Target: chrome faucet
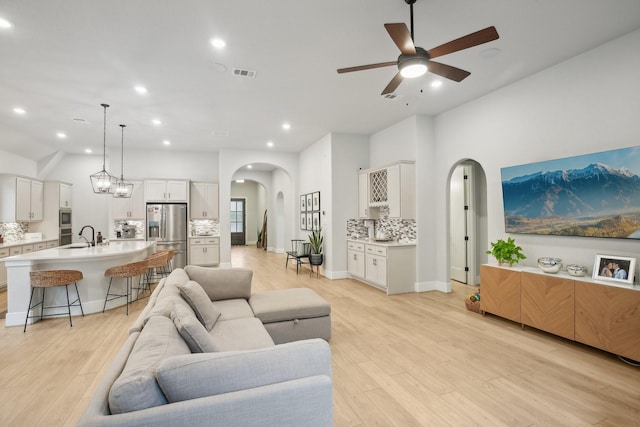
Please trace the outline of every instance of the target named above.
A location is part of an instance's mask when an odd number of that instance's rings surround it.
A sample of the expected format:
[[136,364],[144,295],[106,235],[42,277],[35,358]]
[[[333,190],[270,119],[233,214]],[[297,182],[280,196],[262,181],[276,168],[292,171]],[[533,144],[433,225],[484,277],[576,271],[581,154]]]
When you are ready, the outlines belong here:
[[[86,225],[82,227],[79,233],[79,236],[84,239],[87,243],[89,247],[94,246],[95,246],[95,232],[94,227],[93,227],[90,225]],[[86,228],[90,228],[92,233],[92,239],[90,243],[87,238],[83,236],[83,232],[85,229]]]

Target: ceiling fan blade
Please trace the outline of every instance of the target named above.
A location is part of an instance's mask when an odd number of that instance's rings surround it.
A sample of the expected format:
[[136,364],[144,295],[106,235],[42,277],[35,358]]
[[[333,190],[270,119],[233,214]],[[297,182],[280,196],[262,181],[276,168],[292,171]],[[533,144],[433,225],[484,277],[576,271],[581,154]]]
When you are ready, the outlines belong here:
[[434,58],[445,55],[482,44],[498,39],[499,36],[495,27],[491,26],[482,30],[472,33],[436,47],[428,51],[430,58]]
[[344,73],[358,71],[378,68],[390,66],[395,65],[397,65],[397,61],[391,61],[393,62],[388,62],[372,64],[343,68],[337,70],[338,73]]
[[384,24],[385,28],[394,42],[403,54],[416,54],[415,46],[410,33],[405,23],[388,23]]
[[446,78],[454,81],[459,82],[468,77],[471,73],[467,71],[448,65],[433,61],[429,61],[428,71]]
[[382,92],[381,95],[385,95],[389,93],[393,93],[402,82],[403,78],[399,71],[389,83]]

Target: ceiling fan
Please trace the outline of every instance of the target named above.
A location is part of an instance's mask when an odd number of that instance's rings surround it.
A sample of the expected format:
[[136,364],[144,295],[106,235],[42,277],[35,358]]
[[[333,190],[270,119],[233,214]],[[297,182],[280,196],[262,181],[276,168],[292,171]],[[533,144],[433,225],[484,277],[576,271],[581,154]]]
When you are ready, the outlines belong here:
[[404,0],[410,7],[411,33],[405,23],[388,23],[384,25],[390,36],[401,52],[397,61],[378,63],[338,69],[338,74],[397,65],[399,70],[380,95],[384,95],[394,92],[403,80],[403,78],[412,78],[421,76],[428,71],[454,81],[459,82],[468,77],[471,73],[456,67],[433,61],[431,59],[499,39],[498,31],[492,26],[451,41],[429,50],[414,46],[413,17],[413,5],[417,0]]

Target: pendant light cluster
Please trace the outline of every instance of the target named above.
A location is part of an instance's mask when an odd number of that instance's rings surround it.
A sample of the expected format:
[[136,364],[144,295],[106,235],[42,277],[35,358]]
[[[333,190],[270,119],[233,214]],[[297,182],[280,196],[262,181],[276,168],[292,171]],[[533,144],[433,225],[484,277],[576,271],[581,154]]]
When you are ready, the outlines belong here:
[[109,104],[101,104],[104,110],[103,145],[103,163],[102,170],[91,175],[90,178],[94,193],[99,194],[111,194],[115,198],[130,198],[133,190],[133,184],[125,181],[123,177],[124,145],[124,129],[125,125],[121,124],[122,139],[121,146],[121,174],[119,179],[115,176],[109,173],[106,169],[106,112]]

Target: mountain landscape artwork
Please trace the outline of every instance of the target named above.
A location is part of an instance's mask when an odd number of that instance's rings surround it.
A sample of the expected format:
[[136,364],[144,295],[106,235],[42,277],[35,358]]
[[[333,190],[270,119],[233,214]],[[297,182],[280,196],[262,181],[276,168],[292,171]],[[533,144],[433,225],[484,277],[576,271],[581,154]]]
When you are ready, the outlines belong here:
[[506,232],[510,233],[640,239],[640,146],[503,168],[501,172]]

